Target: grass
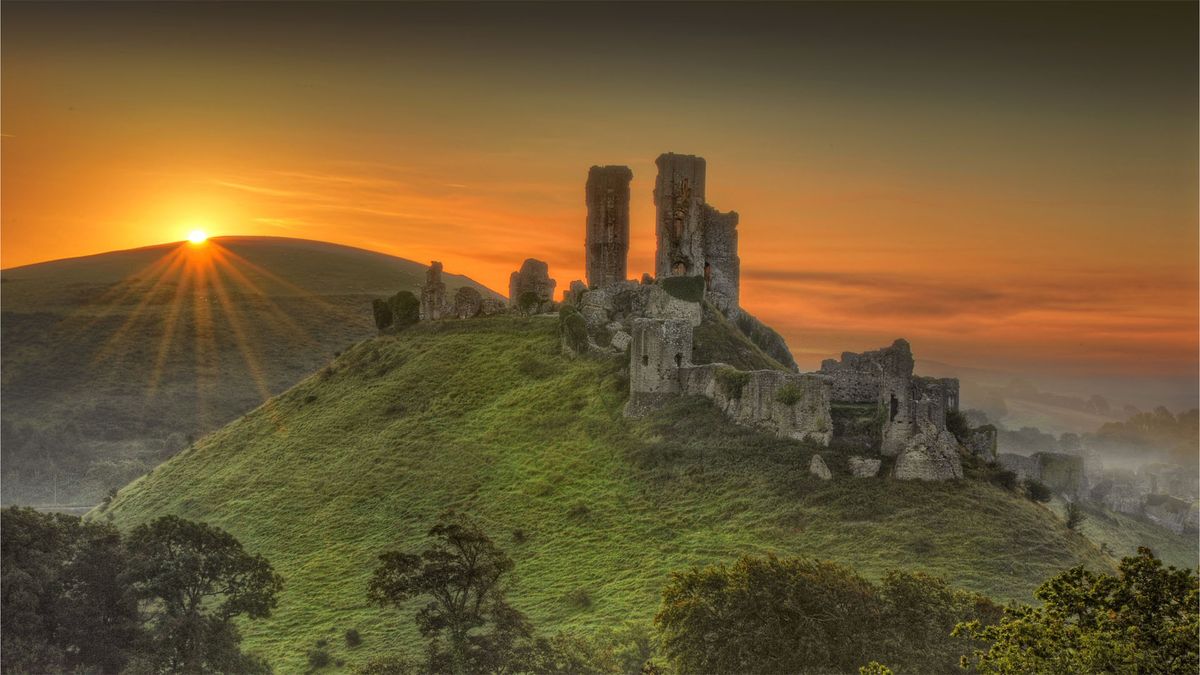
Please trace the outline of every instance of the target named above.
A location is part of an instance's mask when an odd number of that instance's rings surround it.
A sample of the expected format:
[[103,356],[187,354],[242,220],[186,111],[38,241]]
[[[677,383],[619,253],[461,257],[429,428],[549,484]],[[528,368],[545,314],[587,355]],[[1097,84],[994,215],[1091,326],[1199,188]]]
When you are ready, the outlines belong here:
[[[418,288],[424,278],[425,265],[360,249],[295,239],[239,237],[218,239],[236,272],[217,266],[229,303],[223,303],[211,284],[197,292],[193,273],[157,275],[144,270],[175,252],[177,246],[158,246],[3,270],[2,319],[3,458],[0,489],[5,504],[96,503],[110,487],[119,487],[189,444],[195,438],[216,429],[262,403],[267,395],[282,392],[319,368],[347,345],[375,335],[370,299]],[[205,249],[183,248],[185,264],[203,267]],[[460,276],[445,275],[450,291],[472,282]]]
[[[1112,564],[1089,540],[1066,529],[1050,510],[988,484],[970,481],[930,484],[847,478],[844,455],[820,449],[837,478],[827,483],[807,475],[813,446],[732,426],[704,399],[683,399],[657,417],[631,423],[619,414],[627,393],[616,362],[560,357],[556,322],[507,317],[423,324],[405,333],[359,342],[324,370],[200,442],[120,492],[104,516],[124,528],[169,513],[210,522],[231,531],[252,551],[266,555],[286,580],[279,607],[271,619],[243,624],[247,647],[262,654],[281,672],[303,671],[311,645],[326,639],[331,658],[352,665],[401,648],[417,655],[421,642],[410,619],[420,603],[401,611],[368,607],[364,587],[379,553],[392,548],[418,549],[432,520],[450,506],[471,513],[517,562],[510,598],[544,632],[567,630],[587,633],[652,617],[670,571],[756,553],[801,554],[836,560],[876,579],[890,568],[922,569],[1001,600],[1027,599],[1040,580],[1079,562],[1101,569]],[[350,650],[341,638],[353,626],[363,644]]]

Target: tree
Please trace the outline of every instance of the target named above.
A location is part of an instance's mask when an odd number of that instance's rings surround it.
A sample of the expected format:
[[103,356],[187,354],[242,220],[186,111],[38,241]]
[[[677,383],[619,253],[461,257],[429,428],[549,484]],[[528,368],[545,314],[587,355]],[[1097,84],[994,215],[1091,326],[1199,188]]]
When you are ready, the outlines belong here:
[[66,515],[41,513],[25,508],[3,509],[0,526],[4,533],[0,565],[4,626],[0,666],[6,672],[87,672],[115,673],[124,668],[141,635],[136,600],[125,584],[127,562],[118,531],[110,525],[91,523]]
[[512,560],[467,516],[451,512],[442,516],[428,532],[429,546],[419,554],[391,551],[382,554],[368,586],[368,598],[373,604],[401,608],[414,598],[427,598],[429,602],[416,613],[415,620],[422,635],[430,639],[430,668],[436,671],[449,671],[455,673],[521,669],[518,665],[531,657],[533,631],[525,616],[509,605],[504,596],[503,579],[514,567]]
[[1065,523],[1067,528],[1073,531],[1078,531],[1079,528],[1086,519],[1083,509],[1077,500],[1067,501],[1066,510],[1066,519]]
[[1073,672],[1143,673],[1196,673],[1200,666],[1196,636],[1200,626],[1200,579],[1194,571],[1165,567],[1147,548],[1139,548],[1136,556],[1122,559],[1116,576],[1091,573],[1079,565],[1043,583],[1034,596],[1043,603],[1040,607],[1021,606],[1006,608],[999,624],[983,628],[978,622],[966,622],[956,627],[955,631],[992,644],[986,649],[978,649],[963,659],[965,665],[973,664],[982,673]]
[[262,555],[250,555],[232,535],[216,527],[171,516],[166,516],[132,530],[127,541],[130,560],[130,577],[140,597],[147,601],[150,609],[149,628],[151,666],[156,670],[182,671],[257,672],[267,669],[264,663],[239,651],[240,635],[230,619],[242,615],[253,618],[267,617],[276,604],[276,596],[283,582]]

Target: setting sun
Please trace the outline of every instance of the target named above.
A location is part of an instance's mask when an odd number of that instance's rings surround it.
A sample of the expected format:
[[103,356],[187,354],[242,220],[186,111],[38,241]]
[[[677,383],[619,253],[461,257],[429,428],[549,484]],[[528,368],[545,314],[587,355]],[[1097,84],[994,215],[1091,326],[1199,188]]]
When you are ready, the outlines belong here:
[[189,241],[194,244],[200,244],[205,242],[208,237],[205,231],[197,229],[191,231],[188,236]]

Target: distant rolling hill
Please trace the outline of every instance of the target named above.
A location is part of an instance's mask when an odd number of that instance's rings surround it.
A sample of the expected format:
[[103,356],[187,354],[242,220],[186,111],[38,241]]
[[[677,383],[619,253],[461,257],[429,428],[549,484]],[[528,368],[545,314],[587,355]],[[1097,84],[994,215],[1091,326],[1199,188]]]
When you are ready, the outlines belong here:
[[[1041,580],[1080,562],[1104,570],[1115,563],[1100,544],[1119,557],[1144,542],[1174,564],[1193,565],[1196,541],[1130,518],[1096,520],[1087,537],[1069,530],[1051,509],[981,480],[928,483],[849,478],[845,454],[823,451],[838,478],[827,483],[808,475],[813,446],[732,426],[706,399],[684,401],[648,420],[626,420],[621,413],[628,385],[619,362],[561,357],[555,320],[502,317],[420,324],[397,335],[365,340],[301,383],[159,466],[89,515],[127,528],[168,513],[209,522],[231,531],[252,552],[264,554],[285,578],[279,607],[271,619],[244,624],[248,648],[267,657],[278,672],[304,672],[307,652],[322,640],[347,667],[398,649],[419,657],[422,642],[411,621],[422,601],[400,611],[375,608],[366,602],[366,583],[379,553],[394,547],[416,550],[436,515],[450,507],[471,513],[516,561],[516,581],[509,598],[545,632],[591,630],[651,619],[670,571],[755,553],[801,554],[848,563],[873,579],[894,568],[925,570],[1001,600],[1028,599]],[[718,323],[701,330],[711,360],[739,354],[760,360],[727,323]],[[352,628],[362,634],[363,645],[349,650],[340,636]]]
[[[0,387],[3,408],[1,493],[5,504],[96,503],[109,488],[121,486],[199,437],[238,417],[322,366],[350,343],[375,334],[369,300],[405,289],[416,291],[424,279],[425,264],[355,248],[306,240],[265,237],[222,237],[202,245],[170,244],[50,262],[3,270],[0,302],[3,351]],[[450,293],[465,284],[495,295],[464,276],[444,275]]]

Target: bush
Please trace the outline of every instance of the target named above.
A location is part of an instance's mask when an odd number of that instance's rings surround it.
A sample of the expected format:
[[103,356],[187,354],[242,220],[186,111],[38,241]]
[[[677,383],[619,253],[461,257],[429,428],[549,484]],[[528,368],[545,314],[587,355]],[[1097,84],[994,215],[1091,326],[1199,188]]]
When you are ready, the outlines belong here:
[[705,279],[700,276],[674,276],[663,278],[660,282],[665,291],[673,297],[685,301],[698,303],[703,301],[706,284]]
[[1081,505],[1076,501],[1069,501],[1066,507],[1066,527],[1072,531],[1077,531],[1086,518]]
[[1026,479],[1023,484],[1026,495],[1029,499],[1036,502],[1043,503],[1050,501],[1054,495],[1050,487],[1034,479]]
[[781,387],[777,393],[776,400],[786,406],[792,406],[799,402],[804,397],[801,389],[792,383],[788,383]]
[[394,327],[399,330],[418,323],[420,319],[420,301],[411,291],[400,291],[388,300],[389,307],[392,311]]
[[750,379],[749,373],[732,368],[721,368],[716,371],[715,376],[717,382],[725,396],[732,399],[740,399],[744,388]]
[[961,442],[966,440],[970,432],[970,428],[965,416],[959,410],[948,410],[946,414],[946,428]]
[[576,354],[585,354],[588,350],[588,334],[586,321],[580,313],[573,306],[565,305],[559,311],[559,331],[564,345]]
[[525,543],[528,539],[528,534],[522,528],[518,528],[513,530],[511,536],[514,543],[521,544]]
[[588,591],[582,588],[577,588],[567,593],[566,598],[567,602],[573,606],[582,609],[590,608],[592,604],[592,600]]
[[332,661],[330,654],[323,649],[319,648],[308,651],[307,657],[308,663],[313,670],[326,667],[330,665]]
[[357,630],[352,628],[345,631],[345,641],[348,647],[353,648],[361,645],[362,641],[361,636]]
[[387,300],[375,298],[372,302],[372,307],[376,326],[379,330],[383,330],[391,326],[394,320],[394,316],[391,308]]
[[518,297],[517,306],[523,313],[530,314],[537,311],[541,303],[540,297],[534,291],[523,291]]

